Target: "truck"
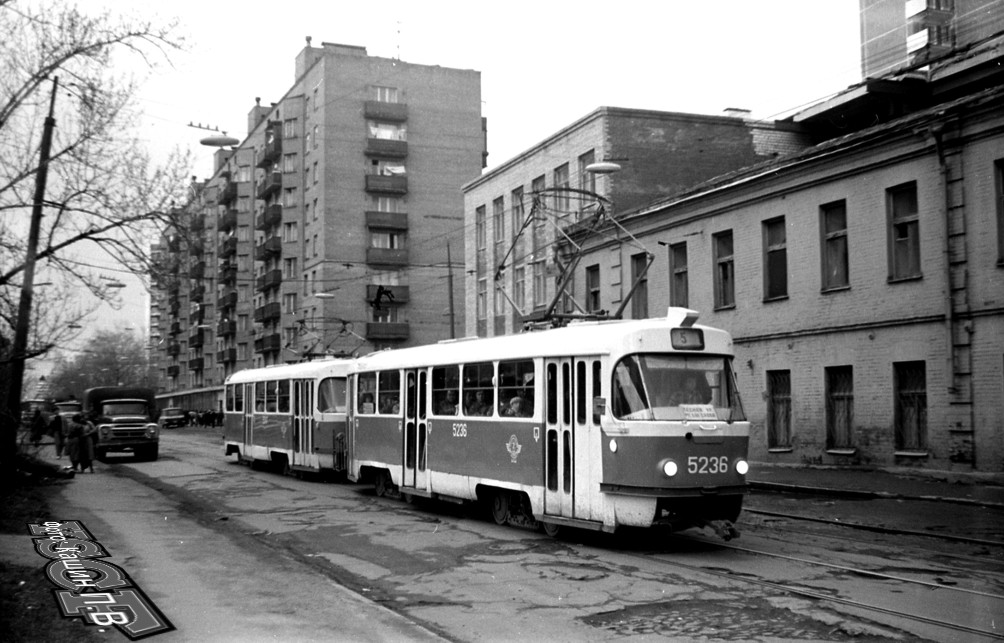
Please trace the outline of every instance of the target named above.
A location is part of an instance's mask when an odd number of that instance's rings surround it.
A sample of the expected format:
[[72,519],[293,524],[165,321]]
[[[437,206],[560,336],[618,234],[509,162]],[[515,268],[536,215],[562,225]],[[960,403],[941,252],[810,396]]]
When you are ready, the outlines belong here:
[[159,438],[158,411],[153,389],[138,387],[107,386],[88,389],[84,394],[83,415],[93,423],[97,430],[95,437],[94,451],[96,459],[102,459],[110,452],[132,452],[138,460],[155,461],[159,454]]

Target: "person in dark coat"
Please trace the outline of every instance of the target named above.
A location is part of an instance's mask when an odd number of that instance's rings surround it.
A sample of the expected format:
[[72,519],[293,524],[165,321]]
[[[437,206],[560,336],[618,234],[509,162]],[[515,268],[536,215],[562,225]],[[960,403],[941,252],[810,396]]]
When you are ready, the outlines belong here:
[[46,420],[39,409],[35,409],[32,418],[30,428],[30,439],[33,446],[38,447],[43,436],[47,431],[47,424]]
[[65,436],[64,431],[64,423],[61,415],[57,412],[52,418],[49,424],[49,433],[54,441],[54,446],[57,459],[61,458],[63,453]]
[[65,434],[66,438],[64,447],[67,455],[70,460],[72,470],[76,470],[80,462],[80,458],[81,444],[86,427],[82,415],[77,413],[66,421]]

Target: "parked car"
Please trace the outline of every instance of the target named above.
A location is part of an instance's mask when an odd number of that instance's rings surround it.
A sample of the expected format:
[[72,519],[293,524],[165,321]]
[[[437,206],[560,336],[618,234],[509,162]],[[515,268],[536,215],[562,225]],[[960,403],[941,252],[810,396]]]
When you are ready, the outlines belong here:
[[185,426],[187,423],[187,414],[183,409],[175,407],[167,407],[161,413],[161,426],[164,428],[175,428]]

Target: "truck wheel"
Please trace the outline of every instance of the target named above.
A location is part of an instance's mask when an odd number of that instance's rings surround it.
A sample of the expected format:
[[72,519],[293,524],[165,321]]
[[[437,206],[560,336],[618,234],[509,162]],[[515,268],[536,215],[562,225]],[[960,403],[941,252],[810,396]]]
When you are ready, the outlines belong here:
[[94,453],[95,459],[105,463],[107,453],[105,450],[100,448],[96,448]]

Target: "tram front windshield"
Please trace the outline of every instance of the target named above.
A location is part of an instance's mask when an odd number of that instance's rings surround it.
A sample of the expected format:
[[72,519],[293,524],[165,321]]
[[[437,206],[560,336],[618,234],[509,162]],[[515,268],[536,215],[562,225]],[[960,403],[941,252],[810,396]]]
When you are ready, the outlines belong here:
[[613,371],[612,412],[617,419],[637,421],[700,420],[739,421],[745,418],[738,392],[735,387],[730,358],[721,356],[706,356],[671,354],[636,354],[621,359]]

